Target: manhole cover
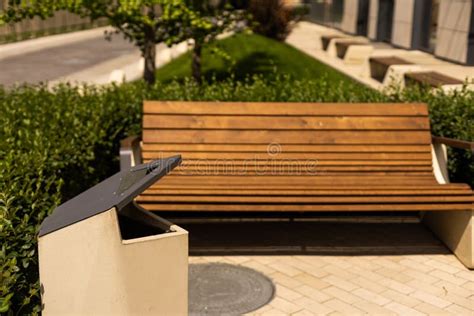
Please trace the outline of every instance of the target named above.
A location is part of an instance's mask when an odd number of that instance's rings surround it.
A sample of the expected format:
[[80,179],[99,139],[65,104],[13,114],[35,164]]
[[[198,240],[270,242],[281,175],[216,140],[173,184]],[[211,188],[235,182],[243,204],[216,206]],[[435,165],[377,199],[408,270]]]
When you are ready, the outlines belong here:
[[207,264],[189,264],[189,315],[239,315],[253,311],[266,304],[273,298],[274,292],[274,287],[271,280],[261,273],[245,267],[219,263],[211,263]]

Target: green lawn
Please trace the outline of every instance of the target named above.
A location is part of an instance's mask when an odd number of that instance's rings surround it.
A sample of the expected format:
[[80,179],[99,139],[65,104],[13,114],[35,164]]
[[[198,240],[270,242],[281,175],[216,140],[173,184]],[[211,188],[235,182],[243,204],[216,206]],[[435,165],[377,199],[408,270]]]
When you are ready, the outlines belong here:
[[[336,80],[351,80],[346,76],[319,62],[309,56],[286,44],[254,34],[240,34],[218,41],[216,45],[231,57],[228,61],[208,47],[203,50],[203,75],[207,81],[211,79],[223,80],[233,75],[236,80],[242,80],[252,75],[261,74],[268,78],[277,75],[286,74],[296,78],[314,78],[326,74],[329,81]],[[191,56],[188,52],[157,70],[157,80],[167,82],[174,79],[181,80],[191,76]]]

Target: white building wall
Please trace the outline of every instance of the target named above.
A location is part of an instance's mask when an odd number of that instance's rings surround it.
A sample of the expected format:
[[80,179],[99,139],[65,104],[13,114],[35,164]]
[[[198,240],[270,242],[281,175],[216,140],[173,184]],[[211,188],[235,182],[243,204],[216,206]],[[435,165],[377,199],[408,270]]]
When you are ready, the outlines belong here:
[[369,7],[368,29],[368,36],[369,38],[374,40],[376,39],[377,31],[378,10],[379,5],[379,1],[377,0],[370,0]]
[[348,33],[355,34],[357,30],[357,18],[358,14],[359,0],[345,0],[344,3],[343,16],[341,24],[341,29],[346,32]]
[[451,60],[463,63],[467,62],[468,38],[471,15],[472,7],[472,0],[441,0],[438,20],[437,39],[435,51],[435,55]]
[[415,4],[415,0],[395,0],[394,7],[393,23],[392,32],[392,38],[391,40],[392,44],[405,48],[410,48],[412,43],[412,39],[413,23]]

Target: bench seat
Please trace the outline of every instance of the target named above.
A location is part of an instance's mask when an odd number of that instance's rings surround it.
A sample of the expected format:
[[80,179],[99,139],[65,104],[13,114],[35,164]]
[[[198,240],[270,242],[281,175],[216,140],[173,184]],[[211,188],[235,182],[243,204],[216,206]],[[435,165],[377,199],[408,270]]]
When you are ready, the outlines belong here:
[[341,104],[295,103],[153,102],[145,102],[140,159],[146,162],[158,158],[181,154],[184,163],[137,198],[137,202],[147,210],[163,212],[292,212],[409,211],[447,211],[470,210],[474,201],[471,188],[465,184],[440,184],[433,172],[431,137],[427,106],[423,104]]
[[390,66],[395,65],[413,65],[413,63],[399,57],[393,56],[384,56],[382,57],[373,57],[369,58],[370,69],[371,77],[379,82],[383,82]]
[[434,88],[437,88],[444,85],[462,85],[464,81],[433,71],[425,71],[423,72],[409,72],[405,74],[405,82],[407,86],[420,85],[427,85]]
[[340,35],[325,35],[321,36],[321,42],[322,48],[325,52],[327,50],[331,41],[331,40],[335,39],[344,38],[344,36]]
[[[137,199],[141,206],[151,211],[175,211],[220,212],[224,211],[243,212],[316,212],[341,211],[345,212],[358,211],[427,211],[442,210],[446,211],[465,210],[470,210],[474,201],[470,187],[466,185],[438,185],[417,180],[408,182],[404,185],[393,186],[388,183],[379,185],[367,184],[349,186],[343,182],[350,181],[354,182],[354,178],[343,178],[339,181],[322,184],[318,181],[308,181],[308,179],[297,181],[284,177],[275,181],[274,177],[249,177],[248,179],[228,177],[199,177],[195,179],[183,179],[179,177],[171,177],[163,183],[149,189]],[[293,185],[284,184],[289,180],[293,181]],[[374,183],[382,178],[371,178]]]
[[351,40],[347,41],[339,41],[335,44],[337,53],[337,57],[343,60],[350,46],[365,46],[369,45],[369,43],[360,41],[361,40]]

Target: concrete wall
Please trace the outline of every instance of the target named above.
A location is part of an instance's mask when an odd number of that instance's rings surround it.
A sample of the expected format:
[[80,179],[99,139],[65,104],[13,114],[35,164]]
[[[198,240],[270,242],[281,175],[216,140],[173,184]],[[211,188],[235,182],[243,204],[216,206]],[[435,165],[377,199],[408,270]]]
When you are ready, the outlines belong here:
[[434,212],[425,212],[422,218],[424,223],[434,232],[437,237],[443,241],[446,245],[468,269],[474,269],[474,211],[444,211]]
[[471,22],[472,4],[472,0],[441,0],[440,7],[440,13],[438,18],[437,41],[435,51],[435,55],[451,60],[462,63],[466,63],[468,55],[468,39]]
[[[410,48],[412,40],[412,31],[414,12],[415,4],[415,0],[395,0],[394,5],[393,19],[392,36],[391,42],[395,45],[405,48]],[[368,37],[374,41],[377,37],[378,12],[379,8],[379,0],[370,0],[369,15]]]
[[348,33],[353,34],[357,33],[357,20],[358,14],[359,0],[345,0],[344,3],[344,9],[343,16],[341,24],[341,30]]
[[396,0],[394,4],[393,29],[392,27],[392,44],[405,48],[410,48],[412,43],[413,20],[414,16],[415,0]]
[[44,306],[42,315],[187,315],[188,305],[188,286],[187,282],[188,268],[188,233],[175,225],[171,226],[172,232],[126,240],[122,239],[116,210],[113,208],[105,212],[39,238],[39,248],[40,280],[44,288],[42,299]]
[[374,40],[376,39],[377,31],[378,8],[379,3],[378,0],[370,0],[369,8],[368,29],[368,36],[370,39]]

